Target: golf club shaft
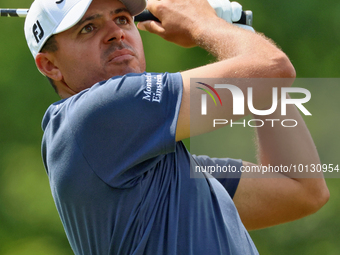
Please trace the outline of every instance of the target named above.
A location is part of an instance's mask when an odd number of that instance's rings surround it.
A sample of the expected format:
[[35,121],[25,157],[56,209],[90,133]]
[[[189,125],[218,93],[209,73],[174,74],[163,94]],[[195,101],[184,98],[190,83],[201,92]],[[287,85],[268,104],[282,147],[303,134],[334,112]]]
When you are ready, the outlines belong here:
[[[0,9],[0,16],[3,17],[26,17],[29,10],[30,9]],[[136,16],[135,17],[135,21],[139,22],[142,21],[150,20],[159,21],[154,15],[147,10],[145,10],[140,14]],[[252,25],[252,12],[250,11],[243,11],[242,14],[241,19],[238,21],[233,23],[237,23],[247,25]]]
[[0,9],[0,16],[3,17],[26,17],[29,10],[30,9]]

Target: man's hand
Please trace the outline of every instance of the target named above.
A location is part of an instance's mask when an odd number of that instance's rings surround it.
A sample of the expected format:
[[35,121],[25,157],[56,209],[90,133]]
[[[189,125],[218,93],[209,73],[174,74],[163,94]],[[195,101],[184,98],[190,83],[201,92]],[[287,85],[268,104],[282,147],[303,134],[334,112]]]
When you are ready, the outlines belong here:
[[194,36],[195,32],[199,27],[201,22],[204,22],[204,20],[217,17],[215,10],[210,5],[206,0],[164,0],[159,1],[155,0],[149,0],[148,2],[147,9],[160,20],[160,22],[152,21],[146,21],[138,23],[137,27],[142,30],[146,30],[160,36],[166,40],[183,47],[193,47],[197,45]]

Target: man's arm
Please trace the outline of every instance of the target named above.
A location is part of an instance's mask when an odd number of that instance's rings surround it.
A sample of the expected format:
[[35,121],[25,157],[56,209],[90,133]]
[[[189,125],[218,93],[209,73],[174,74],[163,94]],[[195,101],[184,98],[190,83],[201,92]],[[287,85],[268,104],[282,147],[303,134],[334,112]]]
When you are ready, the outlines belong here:
[[[159,35],[165,39],[185,47],[200,46],[218,58],[218,62],[187,71],[182,72],[183,82],[183,94],[176,132],[176,141],[208,132],[213,130],[211,119],[223,117],[227,119],[236,119],[232,114],[232,94],[225,92],[220,93],[224,107],[215,107],[209,108],[209,120],[203,122],[199,111],[195,112],[199,107],[190,107],[190,99],[199,102],[201,94],[199,90],[190,91],[190,78],[295,78],[295,71],[286,55],[269,40],[261,35],[238,28],[217,17],[215,13],[206,0],[166,0],[158,1],[152,0],[147,3],[149,9],[162,23],[151,21],[141,23],[138,27]],[[249,229],[261,228],[300,218],[314,212],[328,200],[328,191],[322,176],[318,179],[294,179],[288,175],[274,174],[272,178],[282,177],[278,179],[260,178],[242,178],[234,198],[236,206],[245,225]],[[278,165],[283,164],[303,164],[318,163],[319,159],[312,140],[299,113],[293,107],[290,111],[290,118],[296,119],[300,123],[297,129],[286,130],[261,128],[258,132],[259,148],[262,164]],[[291,85],[293,79],[281,79],[279,83],[274,83],[270,86],[266,83],[256,85],[256,92],[253,98],[254,106],[258,109],[264,109],[270,106],[272,97],[272,87],[280,88]],[[241,84],[237,86],[246,94],[248,84]],[[257,177],[246,174],[243,177]],[[270,118],[277,118],[275,114]],[[245,115],[250,114],[246,110]],[[261,119],[260,115],[255,118]]]
[[[150,21],[139,23],[138,27],[161,36],[165,39],[184,47],[200,46],[218,58],[218,62],[187,71],[181,73],[183,78],[183,94],[176,132],[177,141],[214,130],[211,121],[201,121],[200,112],[190,108],[190,99],[200,103],[201,92],[197,90],[190,91],[190,78],[222,78],[291,77],[295,77],[295,71],[286,55],[267,39],[260,35],[237,27],[217,17],[216,13],[206,0],[164,0],[160,1],[150,0],[147,7],[161,22]],[[217,116],[222,116],[226,119],[236,118],[227,109],[232,109],[232,94],[222,91],[221,96],[224,107],[216,107],[208,117],[212,120]],[[271,89],[265,84],[259,84],[256,89],[264,92],[258,93],[253,102],[260,108],[264,108],[271,103]],[[238,87],[245,93],[248,85],[242,84]],[[291,86],[289,82],[274,86]]]
[[[329,200],[329,192],[322,173],[301,173],[297,174],[293,172],[273,173],[243,173],[238,187],[234,197],[234,202],[239,212],[241,218],[247,230],[263,228],[298,219],[313,213],[320,209]],[[308,166],[320,164],[320,160],[314,143],[306,125],[295,105],[288,105],[286,119],[295,119],[299,124],[295,127],[284,127],[276,122],[275,126],[265,125],[257,129],[257,141],[259,164],[266,166],[284,166],[299,165]],[[255,116],[254,119],[279,119],[283,117],[280,114],[280,106],[271,116]],[[245,162],[244,166],[255,166],[251,163]]]

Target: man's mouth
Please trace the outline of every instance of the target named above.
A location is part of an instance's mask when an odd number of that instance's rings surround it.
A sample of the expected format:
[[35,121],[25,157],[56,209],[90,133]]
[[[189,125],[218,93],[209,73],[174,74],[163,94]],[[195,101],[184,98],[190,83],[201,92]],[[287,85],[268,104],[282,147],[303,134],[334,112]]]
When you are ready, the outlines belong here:
[[121,49],[115,50],[109,57],[108,63],[115,62],[119,62],[130,59],[134,56],[134,54],[131,50],[124,48],[125,49]]

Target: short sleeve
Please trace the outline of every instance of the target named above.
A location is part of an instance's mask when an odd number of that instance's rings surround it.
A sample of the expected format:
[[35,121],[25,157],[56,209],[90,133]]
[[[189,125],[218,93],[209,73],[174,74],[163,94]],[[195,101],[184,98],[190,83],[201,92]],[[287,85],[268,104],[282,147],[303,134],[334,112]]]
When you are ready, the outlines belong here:
[[211,158],[207,156],[203,155],[198,156],[192,155],[195,160],[204,170],[210,174],[220,182],[227,191],[232,199],[238,186],[241,176],[241,172],[242,160],[238,159],[224,158]]
[[69,110],[68,119],[80,150],[92,170],[105,182],[111,186],[118,187],[133,185],[143,174],[154,166],[164,154],[175,151],[175,134],[182,95],[182,79],[179,73],[174,74],[162,73],[164,74],[144,73],[142,74],[131,74],[121,77],[116,77],[104,82],[95,85],[88,90],[75,96],[68,104]]

